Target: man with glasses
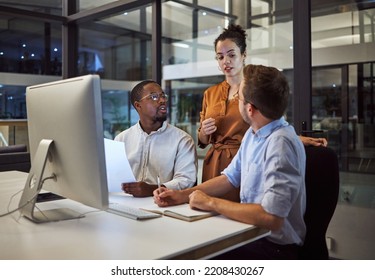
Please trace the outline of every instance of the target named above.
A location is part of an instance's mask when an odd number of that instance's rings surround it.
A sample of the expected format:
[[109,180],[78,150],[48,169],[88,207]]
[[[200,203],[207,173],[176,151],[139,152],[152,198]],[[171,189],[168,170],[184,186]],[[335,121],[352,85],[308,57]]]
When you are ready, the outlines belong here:
[[197,155],[194,141],[191,136],[182,130],[167,123],[167,107],[168,95],[164,93],[159,84],[151,80],[147,80],[141,82],[134,87],[131,92],[131,102],[139,115],[139,122],[117,135],[114,140],[124,142],[127,156],[137,182],[130,183],[125,181],[122,185],[123,191],[137,197],[152,196],[154,190],[160,185],[172,189],[181,190],[193,186],[197,179]]
[[[211,179],[193,188],[180,191],[161,188],[154,191],[154,200],[160,207],[189,202],[191,207],[209,211],[213,211],[235,220],[265,228],[271,231],[270,235],[217,257],[221,259],[297,259],[299,248],[304,242],[306,229],[303,217],[306,205],[305,196],[305,150],[293,127],[286,122],[283,115],[287,107],[289,95],[289,87],[285,76],[276,68],[259,65],[246,65],[243,70],[243,77],[239,90],[239,110],[242,117],[250,126],[243,139],[239,150],[227,168],[217,177]],[[240,203],[218,198],[232,188],[240,188]]]

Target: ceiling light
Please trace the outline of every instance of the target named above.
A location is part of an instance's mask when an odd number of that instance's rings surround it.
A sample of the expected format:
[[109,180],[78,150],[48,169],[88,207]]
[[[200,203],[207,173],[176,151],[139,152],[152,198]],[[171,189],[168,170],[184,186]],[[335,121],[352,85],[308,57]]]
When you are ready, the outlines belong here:
[[185,48],[189,48],[189,45],[188,44],[180,43],[172,43],[173,46],[178,47]]

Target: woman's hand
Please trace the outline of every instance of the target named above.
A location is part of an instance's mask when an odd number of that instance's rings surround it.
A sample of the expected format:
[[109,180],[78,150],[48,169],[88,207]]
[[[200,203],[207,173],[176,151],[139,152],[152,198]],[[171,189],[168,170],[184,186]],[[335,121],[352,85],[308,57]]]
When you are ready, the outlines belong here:
[[211,118],[209,118],[202,121],[201,128],[201,133],[202,131],[203,135],[208,136],[212,134],[217,130],[217,126],[215,124],[215,119]]
[[315,138],[303,136],[299,136],[301,140],[305,146],[322,146],[326,147],[328,144],[327,140],[324,138]]

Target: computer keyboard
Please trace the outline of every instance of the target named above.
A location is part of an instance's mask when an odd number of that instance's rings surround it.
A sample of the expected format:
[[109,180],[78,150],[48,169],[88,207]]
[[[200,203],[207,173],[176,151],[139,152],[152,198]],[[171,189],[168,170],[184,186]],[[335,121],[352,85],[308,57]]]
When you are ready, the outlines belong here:
[[139,209],[139,208],[132,207],[117,203],[110,203],[108,208],[107,211],[108,212],[119,215],[136,220],[142,220],[156,218],[162,216],[161,214],[154,213]]
[[37,199],[36,201],[37,203],[44,202],[52,201],[57,200],[64,199],[66,198],[59,195],[55,194],[51,192],[46,192],[44,193],[40,193],[37,195]]

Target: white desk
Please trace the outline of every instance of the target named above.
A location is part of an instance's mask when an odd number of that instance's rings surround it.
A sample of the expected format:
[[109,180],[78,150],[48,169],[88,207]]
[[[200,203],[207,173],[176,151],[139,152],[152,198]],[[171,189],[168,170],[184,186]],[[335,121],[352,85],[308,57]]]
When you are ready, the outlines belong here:
[[[96,259],[100,260],[127,259],[135,260],[156,259],[201,259],[208,258],[252,241],[269,234],[267,230],[230,220],[222,216],[218,216],[189,223],[172,218],[164,217],[143,221],[136,221],[102,211],[98,211],[94,209],[73,201],[65,199],[58,201],[39,203],[39,207],[44,210],[59,207],[68,207],[82,213],[91,212],[81,219],[40,224],[36,224],[23,217],[19,219],[19,212],[0,218],[0,259],[73,259]],[[0,214],[5,213],[12,195],[23,187],[28,174],[14,171],[0,173]],[[149,204],[153,198],[135,198],[120,194],[117,199],[136,206]],[[11,203],[10,209],[16,208],[21,194],[18,194]]]

